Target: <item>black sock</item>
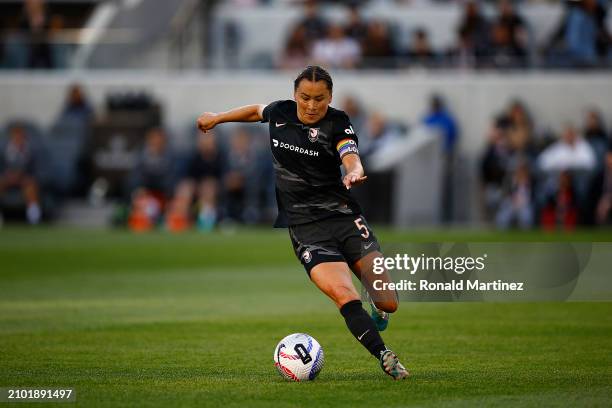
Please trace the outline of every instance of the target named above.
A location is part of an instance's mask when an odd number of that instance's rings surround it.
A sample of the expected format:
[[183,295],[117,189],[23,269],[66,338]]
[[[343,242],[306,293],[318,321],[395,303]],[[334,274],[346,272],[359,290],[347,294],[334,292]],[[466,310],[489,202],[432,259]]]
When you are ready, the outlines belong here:
[[340,312],[345,319],[347,326],[356,339],[377,359],[386,348],[377,328],[375,324],[371,318],[363,308],[361,300],[354,300],[345,304],[340,308]]

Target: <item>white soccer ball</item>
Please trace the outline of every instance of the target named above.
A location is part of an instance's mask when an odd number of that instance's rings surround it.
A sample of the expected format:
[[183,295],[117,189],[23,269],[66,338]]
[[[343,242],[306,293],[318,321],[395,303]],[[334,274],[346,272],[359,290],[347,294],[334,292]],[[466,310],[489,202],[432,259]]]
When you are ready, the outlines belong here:
[[314,380],[321,370],[324,363],[324,355],[322,347],[314,338],[307,334],[301,333],[295,333],[287,336],[279,342],[274,352],[274,358],[275,366],[281,375],[288,380],[297,381],[303,381]]

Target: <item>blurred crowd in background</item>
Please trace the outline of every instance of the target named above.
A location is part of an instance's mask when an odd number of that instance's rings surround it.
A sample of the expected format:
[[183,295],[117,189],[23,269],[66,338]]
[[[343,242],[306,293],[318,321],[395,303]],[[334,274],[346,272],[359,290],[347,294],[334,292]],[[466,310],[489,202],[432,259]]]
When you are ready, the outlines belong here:
[[611,60],[610,47],[612,39],[606,25],[608,7],[607,2],[596,0],[566,1],[566,13],[554,33],[544,44],[536,44],[530,35],[530,27],[512,0],[502,0],[495,2],[496,12],[492,18],[485,17],[478,1],[465,1],[462,15],[458,27],[447,27],[455,32],[455,44],[447,49],[437,49],[432,46],[427,30],[422,27],[414,27],[408,46],[404,47],[396,27],[382,19],[366,20],[360,15],[360,2],[348,6],[344,25],[328,21],[320,14],[319,4],[314,1],[306,3],[304,16],[290,33],[278,64],[280,68],[296,68],[310,61],[336,68],[353,69],[387,69],[413,66],[455,68],[477,68],[500,69],[525,68],[534,66],[556,68],[583,68],[608,66]]
[[87,20],[94,8],[95,2],[57,5],[49,5],[43,0],[25,0],[17,2],[6,2],[0,5],[2,9],[2,15],[0,19],[1,28],[0,53],[0,67],[7,69],[61,69],[68,68],[70,56],[73,52],[79,36],[78,29],[84,28]]
[[612,142],[600,111],[595,108],[586,108],[583,123],[560,122],[562,129],[557,133],[538,128],[537,119],[530,114],[527,107],[519,101],[515,102],[493,119],[488,136],[488,145],[481,159],[481,175],[483,199],[483,210],[485,217],[501,228],[518,227],[526,229],[539,226],[545,229],[555,229],[559,227],[570,230],[579,225],[609,224],[610,220],[612,199]]
[[[163,126],[158,105],[145,93],[129,93],[108,95],[104,109],[97,117],[80,84],[73,84],[67,92],[65,104],[50,129],[42,129],[30,120],[17,118],[6,125],[0,138],[0,209],[19,218],[23,208],[28,222],[35,224],[44,217],[51,219],[64,200],[75,198],[88,199],[92,205],[99,205],[110,199],[118,204],[114,222],[127,225],[136,230],[146,230],[162,225],[176,231],[185,229],[195,222],[202,230],[210,230],[221,220],[228,222],[254,223],[272,219],[275,206],[271,159],[261,129],[241,127],[204,134],[195,130],[195,121],[189,125],[190,146],[181,152],[174,148],[171,135]],[[114,135],[109,143],[106,138],[108,132]]]
[[[206,232],[220,225],[270,223],[276,211],[272,166],[265,125],[224,126],[206,135],[195,130],[195,121],[185,125],[184,135],[173,134],[164,124],[162,105],[146,92],[133,92],[128,88],[106,95],[104,106],[93,106],[84,87],[76,83],[66,90],[65,102],[50,127],[42,128],[25,114],[0,125],[0,219],[24,219],[33,224],[55,219],[65,202],[75,199],[87,201],[93,206],[114,205],[113,223],[141,231],[161,227],[177,232],[194,227]],[[232,0],[189,3],[212,8],[230,5],[238,9],[273,7],[287,3],[299,12],[282,41],[282,49],[268,49],[269,63],[257,64],[259,68],[296,71],[313,62],[334,70],[400,69],[418,67],[426,69],[569,69],[574,70],[610,68],[612,52],[607,0],[563,1],[563,13],[545,42],[534,41],[533,28],[521,12],[523,6],[546,1],[399,0],[337,1]],[[563,122],[541,125],[525,103],[518,99],[492,119],[488,133],[478,137],[486,145],[479,160],[481,219],[500,228],[572,229],[578,226],[610,224],[612,204],[612,149],[603,106],[585,106],[583,123]],[[99,5],[124,3],[123,14],[145,2],[61,1],[28,0],[0,3],[0,68],[6,70],[51,70],[72,68],[76,47],[84,48],[83,38],[95,35],[86,28]],[[431,95],[427,112],[418,123],[393,120],[351,95],[333,105],[347,112],[359,137],[361,155],[365,163],[377,150],[407,138],[412,128],[424,126],[440,137],[443,171],[439,220],[450,225],[456,221],[453,207],[465,198],[455,177],[462,125],[442,95]],[[396,7],[459,6],[458,24],[443,27],[454,39],[451,47],[434,47],[427,28],[416,25],[400,31],[396,22],[380,17],[365,17],[364,9],[378,5]],[[387,209],[380,210],[384,190],[357,192],[372,222],[390,222]],[[231,22],[223,28],[227,53],[240,48],[240,27]],[[390,174],[370,174],[370,183],[391,190]],[[121,41],[125,40],[120,12],[117,25],[108,30]],[[331,19],[324,11],[330,5],[344,17]],[[127,54],[107,54],[107,60],[120,62]],[[175,146],[176,138],[189,141],[188,146]],[[158,47],[152,54],[164,55]]]
[[[16,118],[5,125],[0,136],[0,210],[8,217],[20,219],[25,215],[28,222],[36,224],[44,218],[51,220],[64,201],[76,198],[87,199],[94,206],[110,200],[117,204],[114,222],[140,231],[160,227],[175,231],[181,231],[194,226],[206,232],[221,223],[270,223],[276,215],[273,167],[265,125],[226,125],[207,133],[198,132],[194,123],[186,124],[189,146],[178,150],[172,143],[173,136],[164,128],[158,106],[147,94],[131,93],[107,95],[105,107],[96,110],[88,100],[81,85],[74,84],[67,90],[65,103],[50,129],[43,129],[27,118]],[[404,125],[390,121],[379,112],[366,112],[357,99],[350,96],[343,99],[342,106],[352,118],[355,130],[360,133],[363,159],[385,144],[405,136],[406,130]],[[109,131],[115,135],[108,143],[106,135]]]
[[[109,200],[117,204],[113,222],[142,232],[157,227],[180,231],[194,227],[208,232],[220,224],[271,223],[276,211],[272,164],[265,125],[222,126],[206,134],[197,131],[194,124],[186,124],[191,142],[187,148],[177,150],[172,144],[172,138],[164,128],[158,106],[145,94],[108,95],[104,113],[90,104],[82,87],[75,83],[67,91],[65,104],[50,129],[41,129],[31,121],[17,118],[6,125],[0,138],[0,207],[7,217],[23,218],[35,225],[45,218],[51,220],[63,201],[75,198],[87,199],[94,206]],[[522,101],[516,101],[492,120],[480,163],[482,218],[500,228],[517,228],[572,229],[578,226],[610,224],[612,211],[612,143],[602,115],[596,108],[587,108],[583,123],[559,123],[560,132],[539,128],[536,120]],[[452,173],[461,127],[441,95],[432,95],[427,113],[419,123],[400,123],[385,117],[383,113],[367,109],[356,97],[343,97],[338,107],[348,113],[359,137],[361,155],[366,165],[371,154],[406,137],[411,126],[430,127],[440,137],[445,167],[442,210],[442,221],[453,223],[449,202],[463,199],[461,190],[452,186]],[[117,126],[117,117],[125,117],[130,124],[137,122],[142,126],[115,131],[132,134],[133,138],[112,140],[109,145],[96,145],[96,135],[109,126],[103,119],[116,115],[112,126]]]
[[[435,0],[423,1],[321,1],[310,0],[285,2],[303,9],[302,16],[292,24],[281,50],[268,49],[270,63],[260,62],[242,68],[294,69],[313,62],[333,68],[354,69],[399,69],[409,67],[443,68],[512,69],[533,67],[544,68],[596,68],[609,67],[612,61],[611,38],[607,23],[609,7],[608,0],[565,0],[565,10],[555,29],[544,41],[535,41],[529,22],[521,14],[520,5],[536,2],[506,0],[492,1],[465,0],[460,2],[462,9],[460,18],[456,26],[445,27],[454,37],[454,42],[444,48],[434,47],[430,39],[430,34],[425,27],[414,26],[408,31],[399,29],[397,23],[381,18],[364,18],[362,8],[380,3],[407,7],[425,4],[451,4],[459,2]],[[27,0],[3,6],[2,33],[0,48],[0,66],[6,69],[43,68],[66,68],[71,66],[71,57],[82,38],[78,30],[84,28],[97,2],[89,1],[68,4],[46,3],[42,0]],[[239,49],[244,39],[239,25],[230,22],[224,29],[226,37],[226,52]],[[346,13],[340,22],[326,18],[320,9],[331,5],[346,5]],[[232,0],[234,7],[267,7],[284,2],[278,1]],[[493,8],[495,13],[483,13],[483,5]],[[213,7],[223,2],[209,2]]]

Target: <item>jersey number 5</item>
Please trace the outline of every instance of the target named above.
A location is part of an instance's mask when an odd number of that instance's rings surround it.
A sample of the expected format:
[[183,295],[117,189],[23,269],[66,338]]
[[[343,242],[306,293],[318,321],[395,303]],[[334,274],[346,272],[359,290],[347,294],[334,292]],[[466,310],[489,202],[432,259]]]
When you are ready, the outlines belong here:
[[368,229],[366,225],[362,223],[364,222],[360,216],[359,218],[355,219],[354,222],[359,230],[362,231],[363,231],[361,235],[362,237],[366,239],[368,238],[370,234]]

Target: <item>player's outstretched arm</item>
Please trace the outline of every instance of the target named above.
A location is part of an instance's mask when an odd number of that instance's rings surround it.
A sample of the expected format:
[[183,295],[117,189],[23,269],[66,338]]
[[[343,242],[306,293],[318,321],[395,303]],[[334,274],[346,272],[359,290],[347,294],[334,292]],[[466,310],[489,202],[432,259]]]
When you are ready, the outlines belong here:
[[345,175],[343,179],[343,183],[348,190],[353,186],[363,183],[368,177],[364,175],[364,171],[359,155],[351,153],[346,155],[342,158],[342,162],[345,169]]
[[204,132],[212,129],[219,124],[229,122],[254,122],[261,121],[263,117],[263,110],[266,106],[262,104],[254,104],[236,108],[226,112],[215,113],[211,112],[206,112],[199,116],[197,123],[198,128]]

